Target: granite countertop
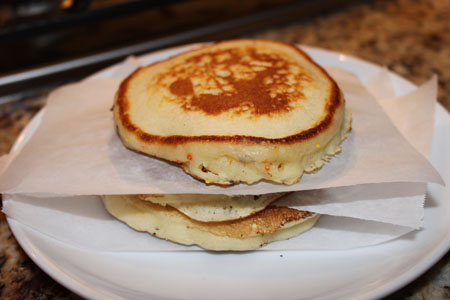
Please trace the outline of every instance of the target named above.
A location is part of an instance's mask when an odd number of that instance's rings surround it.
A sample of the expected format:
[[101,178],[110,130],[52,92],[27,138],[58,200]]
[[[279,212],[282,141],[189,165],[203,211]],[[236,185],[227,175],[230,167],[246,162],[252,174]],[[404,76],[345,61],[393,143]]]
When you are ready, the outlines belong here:
[[[450,0],[379,0],[360,2],[329,13],[251,34],[250,37],[267,38],[319,47],[350,54],[386,67],[416,84],[422,84],[434,74],[439,75],[439,86],[438,101],[450,112]],[[9,229],[4,215],[0,213],[0,299],[81,299],[57,283],[37,267],[19,246]],[[447,253],[437,264],[419,278],[386,299],[450,299],[450,253]],[[7,153],[18,134],[33,116],[45,103],[45,96],[18,103],[0,106],[0,154]]]

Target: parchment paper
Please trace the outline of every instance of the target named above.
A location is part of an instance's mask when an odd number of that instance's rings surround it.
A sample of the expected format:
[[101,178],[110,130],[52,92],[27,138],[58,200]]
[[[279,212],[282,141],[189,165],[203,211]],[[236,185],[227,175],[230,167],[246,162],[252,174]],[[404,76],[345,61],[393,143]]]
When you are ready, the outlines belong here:
[[[290,240],[271,244],[263,248],[264,250],[315,249],[345,249],[373,245],[393,239],[420,227],[423,211],[424,194],[426,185],[422,183],[408,182],[401,183],[392,182],[390,183],[372,183],[323,189],[319,189],[293,193],[279,204],[327,214],[322,216],[316,226],[308,232]],[[4,212],[15,219],[57,239],[83,247],[105,251],[145,251],[198,250],[198,247],[187,247],[153,238],[148,238],[148,234],[135,232],[106,213],[98,196],[84,196],[39,198],[17,194],[4,196]],[[397,122],[410,125],[398,127],[406,137],[410,129],[419,130],[415,135],[409,135],[410,140],[424,155],[428,154],[431,141],[431,133],[433,121],[429,113],[433,111],[435,103],[436,81],[433,79],[413,93],[405,96],[388,100],[379,100],[389,103],[385,108],[387,113]],[[418,104],[406,114],[395,115],[396,110],[401,111],[401,107],[414,102]],[[412,124],[416,122],[424,122],[429,124],[420,128]],[[369,85],[376,90],[377,80]],[[380,73],[375,76],[384,76]]]
[[11,193],[70,195],[157,193],[177,193],[240,194],[260,194],[284,191],[296,191],[372,183],[395,182],[427,182],[442,183],[442,179],[425,157],[415,150],[396,128],[372,95],[368,92],[354,75],[332,67],[330,71],[343,91],[349,108],[353,115],[352,131],[342,145],[343,151],[331,159],[319,172],[304,175],[299,183],[290,186],[280,185],[264,182],[252,185],[241,184],[226,188],[213,185],[207,185],[186,175],[180,168],[170,165],[163,161],[139,154],[125,148],[115,132],[110,108],[120,79],[92,80],[66,86],[57,90],[50,95],[39,127],[20,152],[0,176],[0,192]]
[[[195,246],[184,246],[156,238],[145,233],[135,231],[112,217],[105,210],[98,196],[51,197],[38,199],[17,194],[5,196],[4,210],[7,214],[20,222],[61,241],[71,245],[84,248],[103,251],[197,251],[202,249]],[[289,250],[312,249],[347,249],[372,245],[387,241],[412,231],[409,227],[344,217],[326,216],[321,216],[317,224],[309,231],[299,236],[289,240],[269,244],[259,250]],[[9,200],[11,196],[15,200]]]

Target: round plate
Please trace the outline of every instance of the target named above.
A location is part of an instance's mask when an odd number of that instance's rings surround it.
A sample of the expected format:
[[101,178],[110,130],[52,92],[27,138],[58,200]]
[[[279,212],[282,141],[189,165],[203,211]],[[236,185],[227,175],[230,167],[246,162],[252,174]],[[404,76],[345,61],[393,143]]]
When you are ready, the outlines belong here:
[[[77,248],[55,240],[9,218],[8,222],[17,240],[33,261],[58,282],[82,296],[91,299],[228,299],[232,298],[247,299],[367,299],[380,298],[407,284],[425,271],[445,254],[450,246],[450,188],[429,184],[426,203],[424,228],[390,242],[371,247],[342,251],[260,251],[241,253],[185,252],[140,252],[126,253],[102,252]],[[437,105],[436,112],[435,133],[431,160],[446,182],[450,184],[450,135],[450,117],[441,106]],[[380,70],[379,66],[346,55],[309,47],[303,47],[319,64],[336,66],[357,74],[363,82]],[[193,46],[189,45],[157,52],[140,58],[146,63],[166,58]],[[395,91],[399,95],[413,90],[415,86],[398,76],[391,73]],[[110,77],[119,66],[113,66],[93,75],[88,79]],[[22,141],[34,130],[32,121],[18,141]]]

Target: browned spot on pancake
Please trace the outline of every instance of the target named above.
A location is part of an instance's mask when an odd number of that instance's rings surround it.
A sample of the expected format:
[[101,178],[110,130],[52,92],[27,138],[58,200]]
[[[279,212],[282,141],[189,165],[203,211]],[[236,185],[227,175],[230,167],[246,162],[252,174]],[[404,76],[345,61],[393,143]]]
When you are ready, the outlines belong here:
[[232,83],[236,91],[235,93],[218,95],[206,94],[202,94],[192,99],[190,104],[193,109],[197,108],[209,114],[216,115],[228,110],[237,108],[239,113],[246,110],[251,110],[256,114],[268,114],[276,112],[286,111],[290,110],[289,99],[283,94],[277,94],[275,99],[271,98],[267,88],[263,86],[262,80],[266,72],[260,72],[254,79],[248,80],[239,80]]
[[[260,53],[253,48],[249,47],[242,53],[235,49],[229,49],[218,52],[213,51],[188,58],[186,66],[180,65],[173,66],[167,73],[161,74],[158,81],[160,85],[166,76],[172,77],[183,76],[170,84],[169,89],[177,97],[174,101],[178,102],[183,109],[193,111],[202,111],[208,114],[215,115],[232,110],[234,112],[239,114],[248,111],[254,115],[271,114],[281,112],[286,112],[292,109],[292,103],[304,97],[300,89],[302,82],[311,80],[304,74],[293,74],[289,70],[289,62],[275,54]],[[190,78],[199,78],[203,85],[201,93],[196,93]],[[288,75],[295,77],[295,89],[290,86]],[[232,69],[237,67],[245,70],[236,74]],[[205,92],[205,90],[214,89],[214,93]],[[207,57],[207,63],[201,60]],[[244,73],[245,78],[238,78]]]
[[216,235],[224,235],[236,238],[244,238],[257,235],[271,234],[282,228],[285,224],[312,216],[311,212],[297,210],[293,208],[270,206],[259,212],[244,218],[236,220],[213,223],[211,222],[205,223],[204,226],[208,227],[210,232]]
[[178,79],[169,86],[171,92],[176,95],[181,96],[189,95],[193,93],[193,86],[191,80],[188,78],[184,79]]

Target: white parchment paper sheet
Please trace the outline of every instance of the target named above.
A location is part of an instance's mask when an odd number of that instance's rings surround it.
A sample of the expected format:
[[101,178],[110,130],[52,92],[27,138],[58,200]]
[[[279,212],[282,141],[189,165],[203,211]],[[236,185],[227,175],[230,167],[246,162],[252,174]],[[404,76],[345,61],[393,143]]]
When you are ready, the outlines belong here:
[[[195,246],[185,246],[152,237],[147,233],[137,232],[110,216],[103,207],[100,197],[96,196],[55,197],[38,199],[17,194],[12,196],[14,200],[10,200],[10,194],[5,197],[4,209],[7,214],[17,220],[63,242],[79,247],[104,251],[197,251],[202,249]],[[260,250],[335,249],[346,249],[377,244],[397,237],[411,231],[409,227],[344,217],[322,216],[317,224],[309,231],[295,238],[285,241],[268,244]]]
[[[50,95],[39,127],[20,152],[0,176],[0,191],[4,193],[52,193],[56,195],[81,195],[155,193],[183,193],[234,194],[260,194],[277,192],[316,189],[372,183],[395,182],[427,182],[442,183],[442,179],[425,157],[412,147],[396,128],[372,95],[368,92],[354,75],[335,69],[329,69],[344,93],[348,108],[352,111],[353,117],[352,131],[342,145],[343,149],[341,153],[333,157],[319,172],[304,175],[299,183],[289,186],[263,182],[252,185],[241,184],[229,187],[207,185],[186,175],[180,168],[170,165],[165,162],[130,151],[123,146],[115,131],[110,110],[113,97],[119,83],[119,79],[91,80],[66,86],[57,90]],[[402,110],[395,118],[401,118]]]
[[[288,241],[271,244],[263,248],[264,250],[287,249],[346,249],[377,244],[398,237],[420,226],[423,210],[424,184],[418,183],[394,183],[364,184],[356,186],[347,186],[294,193],[283,201],[288,205],[328,214],[322,217],[314,228],[308,232]],[[60,240],[83,247],[111,251],[159,251],[182,250],[198,250],[198,247],[187,247],[148,237],[148,234],[136,232],[108,215],[104,209],[98,196],[84,196],[41,198],[19,195],[5,195],[4,204],[4,212],[23,223]],[[430,81],[413,93],[399,98],[391,99],[397,104],[385,109],[392,117],[396,117],[392,113],[396,107],[406,105],[406,101],[414,101],[420,104],[418,110],[402,115],[401,119],[406,125],[415,120],[434,124],[428,113],[434,109],[436,82]],[[420,134],[411,135],[413,145],[418,138],[427,140],[425,149],[417,148],[424,154],[428,154],[431,138],[430,127],[425,126]],[[411,126],[406,126],[400,129],[405,136]],[[380,73],[375,76],[384,76]]]

